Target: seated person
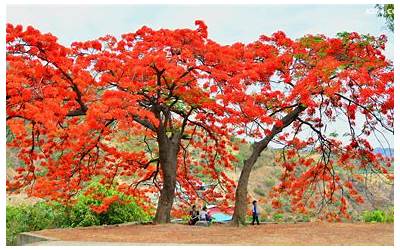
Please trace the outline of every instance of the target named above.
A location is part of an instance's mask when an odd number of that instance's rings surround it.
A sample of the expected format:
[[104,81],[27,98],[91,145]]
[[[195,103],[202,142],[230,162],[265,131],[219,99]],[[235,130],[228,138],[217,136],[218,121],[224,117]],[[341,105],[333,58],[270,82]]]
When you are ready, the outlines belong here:
[[206,206],[204,206],[200,212],[200,221],[206,221],[211,222],[211,216],[208,214]]
[[199,219],[199,211],[196,210],[196,206],[194,204],[192,207],[192,211],[191,209],[190,214],[189,225],[195,225],[196,223]]

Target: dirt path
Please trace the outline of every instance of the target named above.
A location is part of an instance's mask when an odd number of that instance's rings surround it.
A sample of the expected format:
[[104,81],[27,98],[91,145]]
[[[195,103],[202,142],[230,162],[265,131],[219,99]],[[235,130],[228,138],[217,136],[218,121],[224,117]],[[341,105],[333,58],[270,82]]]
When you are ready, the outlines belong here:
[[63,241],[87,241],[110,242],[153,243],[163,244],[167,243],[186,244],[206,244],[253,245],[393,245],[393,234],[394,228],[393,224],[362,224],[340,223],[305,223],[303,224],[265,224],[258,226],[250,226],[238,228],[230,227],[226,225],[213,225],[208,228],[174,224],[162,225],[134,225],[114,227],[74,228],[76,229],[50,229],[37,232],[36,233],[46,236],[57,238]]

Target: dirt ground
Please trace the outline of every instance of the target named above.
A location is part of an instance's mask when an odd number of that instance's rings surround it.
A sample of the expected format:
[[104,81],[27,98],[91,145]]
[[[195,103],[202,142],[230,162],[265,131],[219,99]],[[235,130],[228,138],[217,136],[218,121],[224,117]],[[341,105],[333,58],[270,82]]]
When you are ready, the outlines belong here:
[[54,237],[63,241],[114,242],[126,242],[142,244],[148,243],[157,244],[204,244],[227,245],[394,245],[394,224],[388,224],[324,223],[303,223],[301,224],[264,224],[257,226],[249,226],[237,228],[231,227],[227,225],[213,225],[209,227],[200,227],[176,224],[160,225],[132,225],[99,227],[66,229],[49,229],[36,232],[35,233],[50,237]]

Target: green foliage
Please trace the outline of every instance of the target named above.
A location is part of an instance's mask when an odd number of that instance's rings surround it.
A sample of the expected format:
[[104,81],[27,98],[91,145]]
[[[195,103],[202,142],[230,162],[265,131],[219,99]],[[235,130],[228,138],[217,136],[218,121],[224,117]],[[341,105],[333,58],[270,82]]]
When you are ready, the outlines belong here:
[[64,227],[66,222],[64,211],[60,209],[60,207],[43,202],[40,202],[33,205],[25,205],[16,207],[14,206],[6,206],[6,241],[7,245],[16,245],[16,236],[22,232],[35,231],[44,229],[49,228]]
[[320,43],[324,41],[324,39],[320,36],[307,36],[300,38],[300,42],[301,42],[303,46],[310,47],[311,47],[316,43]]
[[274,186],[276,183],[276,179],[272,178],[267,178],[265,182],[265,186],[270,188]]
[[16,237],[19,233],[24,232],[34,231],[52,228],[74,227],[79,226],[83,227],[96,225],[111,224],[116,224],[128,222],[146,222],[151,220],[151,217],[138,206],[133,198],[122,193],[112,188],[110,189],[94,181],[87,187],[96,189],[96,194],[102,194],[106,197],[111,197],[115,195],[119,195],[119,200],[111,204],[106,212],[98,214],[93,211],[90,207],[92,205],[100,205],[100,201],[93,198],[91,196],[85,195],[83,190],[78,196],[75,204],[71,206],[64,205],[54,202],[39,202],[33,205],[11,206],[6,206],[6,229],[7,245],[16,245]]
[[89,195],[85,195],[82,191],[77,197],[77,202],[72,208],[70,214],[71,222],[71,226],[86,226],[108,224],[116,224],[133,221],[145,222],[150,220],[150,216],[147,214],[138,206],[133,198],[118,191],[112,188],[108,188],[94,181],[86,188],[94,189],[96,194],[106,197],[112,197],[116,195],[119,197],[119,201],[112,203],[106,212],[98,214],[92,211],[90,207],[92,205],[98,206],[102,202]]
[[280,198],[278,199],[281,204],[282,204],[282,208],[284,211],[289,213],[291,210],[291,206],[289,197],[285,196],[280,196],[282,197],[278,197]]
[[8,125],[6,125],[6,142],[9,143],[13,141],[15,137],[15,136],[12,132]]
[[282,172],[283,171],[279,168],[275,168],[273,171],[273,175],[278,178],[279,176],[280,178],[280,176]]
[[284,219],[284,215],[280,213],[276,213],[278,214],[274,214],[273,217],[274,221],[282,221]]
[[329,136],[337,138],[335,137],[338,137],[338,133],[337,132],[333,132],[329,134]]
[[[236,157],[238,161],[236,162],[234,162],[235,167],[239,168],[237,169],[242,169],[243,167],[244,161],[250,156],[251,152],[250,144],[246,143],[240,143],[239,145],[239,149],[236,155],[234,156]],[[233,141],[236,139],[232,139]]]
[[310,222],[311,218],[310,220],[310,216],[302,214],[301,215],[297,215],[295,219],[296,222]]
[[253,188],[255,189],[253,190],[255,194],[262,196],[266,196],[266,194],[264,190],[258,187],[255,187],[257,188]]
[[342,32],[337,33],[337,37],[340,38],[345,42],[347,42],[349,39],[350,33],[346,31]]
[[269,204],[265,204],[264,209],[267,214],[268,214],[272,213],[273,209],[271,205]]
[[386,24],[390,31],[391,30],[393,33],[394,29],[394,4],[384,4],[382,5],[378,4],[374,6],[377,9],[378,13],[377,12],[378,17],[382,17],[386,20]]
[[[235,155],[238,161],[234,163],[235,167],[239,169],[243,168],[244,161],[251,155],[252,149],[251,150],[252,144],[250,143],[242,143],[238,141],[238,139],[233,138],[230,140],[239,144],[239,149]],[[269,149],[268,150],[264,150],[260,155],[254,166],[254,169],[258,168],[267,164],[274,166],[275,166],[274,155],[274,151]]]
[[377,223],[375,222],[384,223],[393,223],[394,221],[394,210],[393,208],[388,211],[378,210],[380,209],[369,211],[364,211],[364,213],[362,215],[362,219],[364,222],[368,222]]

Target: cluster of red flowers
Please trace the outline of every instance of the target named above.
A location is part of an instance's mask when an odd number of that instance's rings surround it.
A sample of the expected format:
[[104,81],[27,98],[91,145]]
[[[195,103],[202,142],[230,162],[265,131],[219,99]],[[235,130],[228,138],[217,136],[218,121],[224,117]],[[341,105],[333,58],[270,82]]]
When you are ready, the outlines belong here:
[[[31,27],[7,24],[7,124],[14,138],[6,146],[19,149],[18,156],[22,163],[14,180],[7,180],[7,189],[12,192],[31,185],[31,195],[60,200],[70,200],[93,176],[103,176],[102,182],[112,184],[127,176],[133,182],[120,184],[125,193],[150,201],[164,186],[166,178],[177,184],[175,194],[187,206],[199,197],[227,208],[233,200],[236,183],[223,172],[231,170],[238,160],[235,156],[239,148],[234,139],[243,136],[257,140],[278,134],[273,139],[284,145],[281,182],[272,191],[272,206],[278,208],[283,204],[276,198],[283,195],[290,195],[292,208],[303,212],[316,207],[315,202],[328,200],[341,202],[340,212],[346,216],[347,204],[343,194],[360,203],[363,199],[334,168],[340,168],[353,177],[353,169],[371,168],[391,177],[387,170],[391,160],[375,154],[367,139],[371,132],[381,128],[393,131],[394,79],[392,63],[383,56],[385,37],[362,36],[356,33],[344,33],[335,38],[308,35],[295,41],[280,31],[247,44],[238,43],[223,46],[208,38],[207,27],[202,21],[196,21],[197,29],[154,30],[146,26],[133,33],[125,34],[119,39],[109,36],[85,42],[75,42],[69,47],[62,46],[52,34],[44,34]],[[350,142],[342,141],[326,132],[335,128],[335,121],[345,118],[349,123]],[[118,202],[118,197],[103,198],[100,206],[91,207],[98,213],[106,212],[111,203]],[[171,147],[160,147],[165,140],[177,149],[170,162],[161,160]],[[216,184],[199,194],[198,187],[205,178]],[[299,151],[311,150],[322,157],[318,160]],[[310,132],[307,138],[299,135],[306,130]],[[171,162],[176,165],[164,169]],[[293,112],[302,108],[293,118]]]

